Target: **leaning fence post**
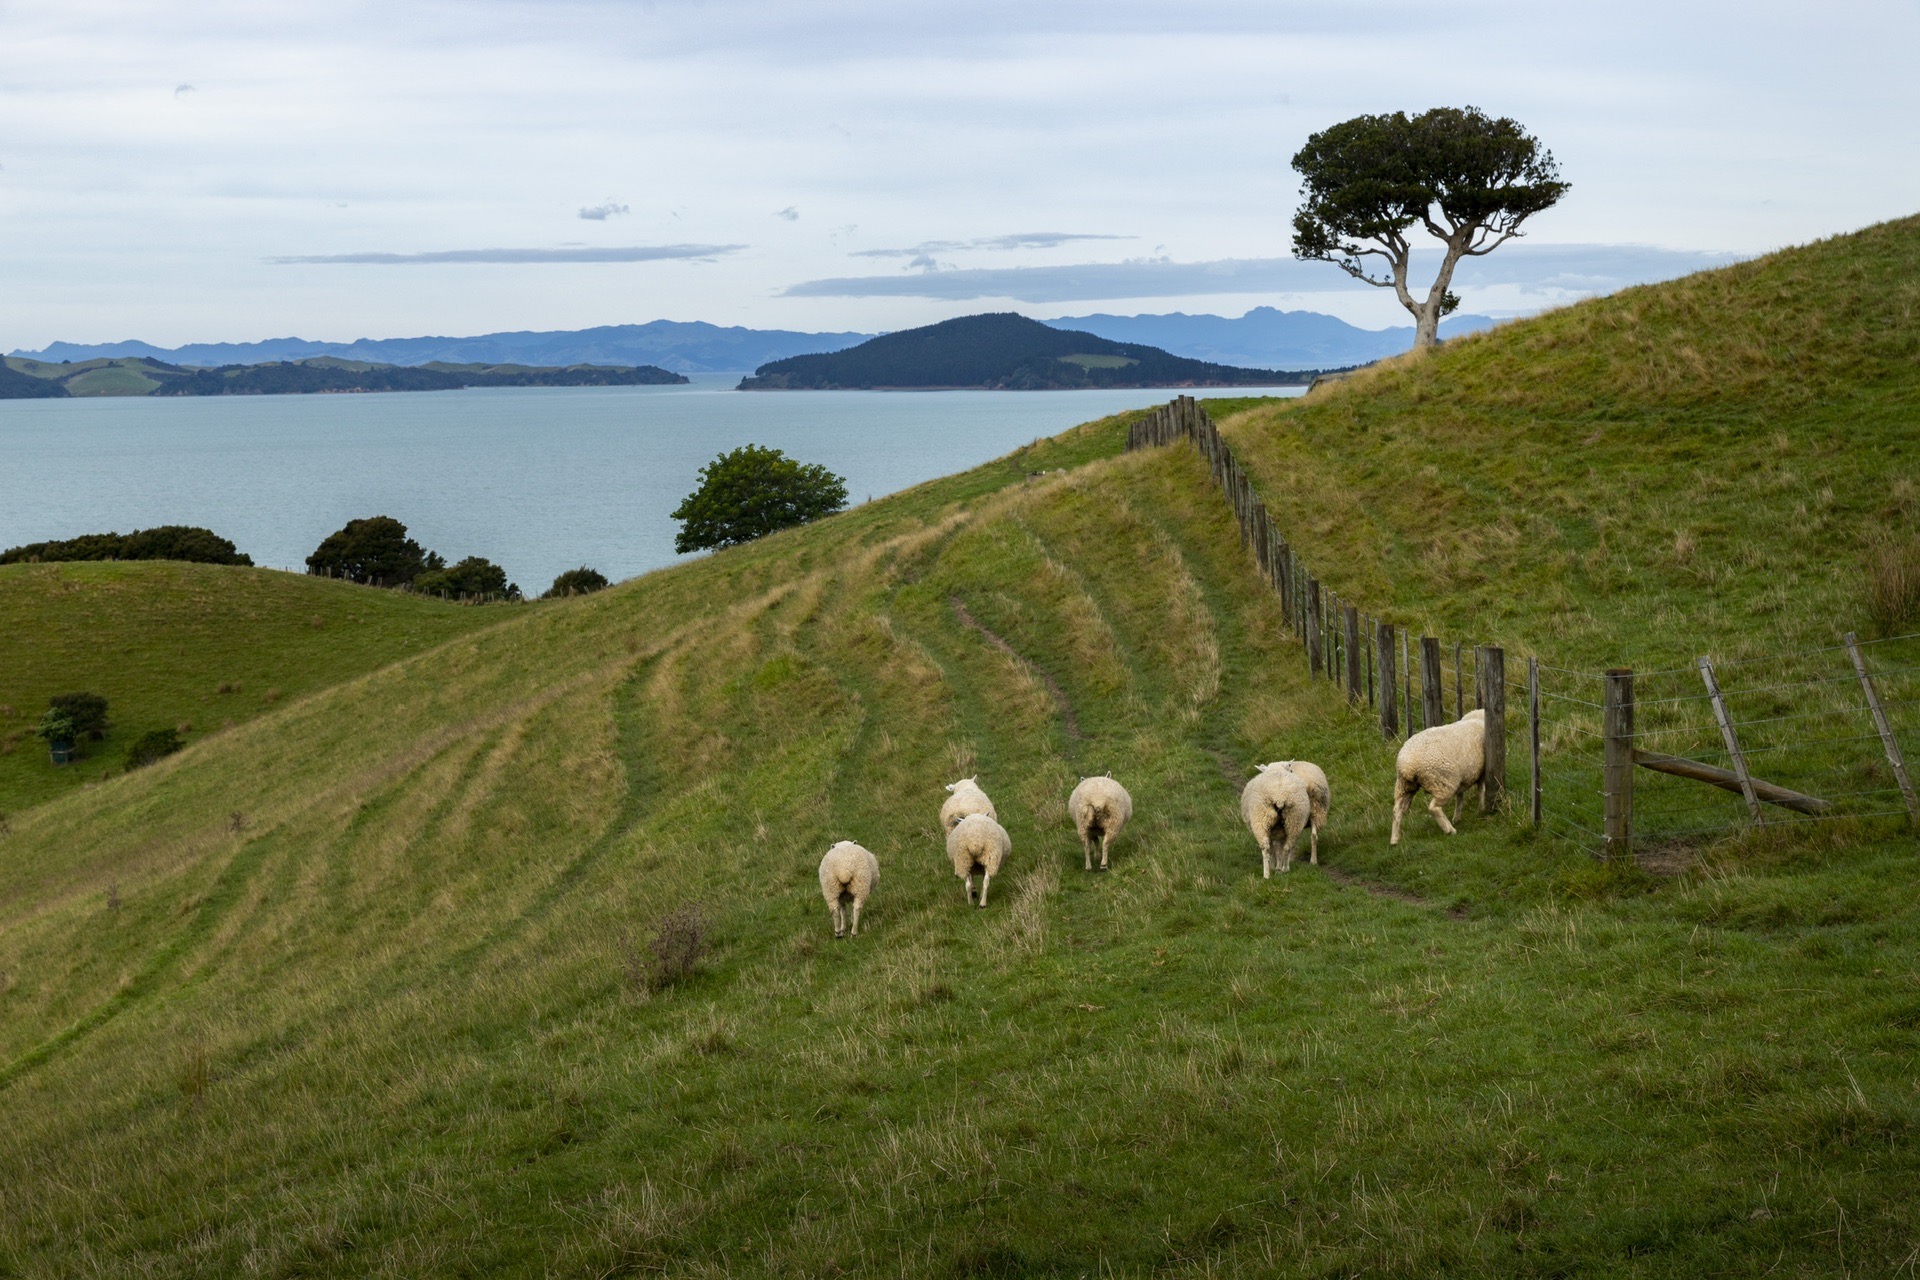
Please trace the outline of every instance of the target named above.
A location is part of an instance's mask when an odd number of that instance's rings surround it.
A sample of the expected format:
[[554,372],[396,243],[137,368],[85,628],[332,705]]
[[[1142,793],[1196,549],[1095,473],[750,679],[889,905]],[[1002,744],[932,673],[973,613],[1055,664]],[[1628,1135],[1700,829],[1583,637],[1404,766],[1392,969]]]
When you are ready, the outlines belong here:
[[1533,827],[1537,829],[1542,825],[1542,801],[1539,667],[1537,657],[1528,657],[1528,681],[1529,711],[1531,819]]
[[1603,822],[1604,856],[1613,859],[1631,858],[1633,782],[1634,696],[1634,673],[1629,668],[1612,668],[1604,676],[1603,713]]
[[1912,824],[1920,826],[1920,801],[1916,801],[1916,793],[1908,774],[1898,741],[1879,699],[1877,691],[1857,646],[1855,634],[1849,631],[1843,639],[1861,684],[1884,749],[1901,791]]
[[1391,741],[1399,735],[1399,709],[1395,647],[1395,629],[1390,622],[1379,622],[1377,626],[1377,648],[1379,676],[1379,725],[1384,739]]
[[1708,657],[1702,655],[1696,662],[1708,693],[1715,717],[1743,796],[1755,826],[1765,826],[1759,800],[1756,795],[1735,728],[1727,712],[1712,664]]
[[1480,685],[1480,704],[1484,714],[1484,763],[1482,793],[1483,812],[1490,814],[1498,811],[1503,802],[1506,786],[1506,712],[1504,678],[1504,650],[1496,646],[1476,647],[1476,672]]
[[1423,695],[1423,729],[1444,723],[1444,707],[1439,639],[1423,635],[1421,642],[1422,685]]

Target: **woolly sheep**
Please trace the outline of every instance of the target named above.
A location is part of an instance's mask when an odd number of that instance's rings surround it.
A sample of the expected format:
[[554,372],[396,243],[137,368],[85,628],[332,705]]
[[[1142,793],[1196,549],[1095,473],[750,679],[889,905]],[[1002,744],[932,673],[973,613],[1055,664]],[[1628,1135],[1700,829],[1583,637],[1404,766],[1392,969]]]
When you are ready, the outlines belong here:
[[847,936],[849,929],[844,907],[851,902],[851,934],[857,937],[861,910],[879,880],[879,869],[876,855],[853,841],[839,841],[829,849],[820,863],[819,878],[822,894],[830,909],[836,939]]
[[1484,739],[1484,710],[1473,710],[1454,723],[1431,727],[1409,737],[1397,754],[1394,808],[1390,845],[1398,845],[1402,822],[1415,793],[1423,789],[1429,793],[1429,808],[1444,833],[1450,835],[1456,833],[1443,808],[1448,798],[1454,799],[1454,820],[1459,819],[1461,799],[1466,788],[1477,785],[1484,789],[1485,754]]
[[1068,812],[1082,840],[1086,871],[1093,871],[1092,852],[1095,842],[1100,846],[1100,870],[1108,870],[1108,846],[1117,837],[1132,815],[1132,801],[1124,787],[1108,775],[1082,779],[1071,793],[1068,802]]
[[942,805],[940,813],[941,830],[950,832],[960,819],[970,814],[981,814],[989,818],[997,819],[997,812],[991,800],[977,784],[977,776],[960,780],[945,787],[947,791],[953,793]]
[[985,908],[991,876],[999,872],[1004,860],[1012,852],[1009,834],[995,819],[984,814],[974,813],[962,817],[947,834],[947,849],[956,877],[965,880],[968,902],[975,903],[972,877],[976,870],[983,873],[976,906]]
[[[1282,874],[1289,870],[1293,850],[1301,831],[1307,827],[1311,814],[1311,802],[1306,784],[1300,776],[1284,768],[1269,765],[1246,784],[1242,794],[1241,807],[1243,819],[1261,848],[1263,878],[1270,878],[1276,862]],[[1277,854],[1272,848],[1276,832],[1284,836]]]
[[1310,862],[1317,865],[1317,836],[1326,823],[1330,805],[1330,789],[1326,775],[1318,765],[1302,760],[1291,760],[1258,765],[1256,769],[1263,770],[1278,768],[1284,769],[1300,777],[1307,787],[1310,803],[1309,824],[1308,829],[1310,841]]

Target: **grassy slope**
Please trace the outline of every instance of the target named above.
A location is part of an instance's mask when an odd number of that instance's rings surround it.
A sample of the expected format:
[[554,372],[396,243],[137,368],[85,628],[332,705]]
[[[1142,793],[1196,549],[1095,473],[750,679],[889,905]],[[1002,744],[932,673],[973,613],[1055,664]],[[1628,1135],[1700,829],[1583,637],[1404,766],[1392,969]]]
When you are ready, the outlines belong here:
[[[155,767],[19,815],[0,847],[0,1266],[24,1274],[1291,1274],[1891,1274],[1919,1243],[1915,1029],[1920,1017],[1911,844],[1831,829],[1822,843],[1747,841],[1672,883],[1615,875],[1494,819],[1385,853],[1387,756],[1370,730],[1304,677],[1201,468],[1185,449],[1121,457],[1112,421],[846,515],[501,626],[273,712]],[[1244,762],[1286,753],[1322,760],[1335,788],[1329,867],[1423,890],[1427,902],[1380,895],[1306,867],[1266,884],[1232,806]],[[977,770],[994,792],[1017,852],[987,911],[967,911],[932,830],[942,781]],[[644,999],[624,979],[629,943],[659,911],[692,898],[708,905],[718,952],[692,983]],[[1084,876],[1062,806],[1073,775],[1113,767],[1139,803],[1109,876]],[[884,874],[865,937],[833,944],[812,875],[821,849],[850,834],[879,852]],[[1383,526],[1408,540],[1477,510],[1439,503]],[[1296,423],[1255,409],[1237,428],[1250,452]],[[1794,555],[1790,521],[1750,520],[1763,556]],[[960,619],[954,599],[1037,666],[1016,663]],[[1822,424],[1803,417],[1770,428],[1811,451]],[[1492,359],[1520,326],[1442,357]],[[1523,600],[1502,601],[1501,627],[1531,636]],[[1601,477],[1574,471],[1564,484],[1597,502]],[[1358,486],[1324,451],[1325,489]]]
[[[175,562],[0,565],[0,814],[35,804],[118,771],[128,743],[150,729],[187,725],[187,741],[250,718],[279,703],[377,668],[499,620],[500,613],[456,607],[435,601],[268,570],[235,570]],[[50,696],[84,689],[107,697],[112,728],[105,741],[86,744],[87,755],[75,765],[56,769],[31,731]]]

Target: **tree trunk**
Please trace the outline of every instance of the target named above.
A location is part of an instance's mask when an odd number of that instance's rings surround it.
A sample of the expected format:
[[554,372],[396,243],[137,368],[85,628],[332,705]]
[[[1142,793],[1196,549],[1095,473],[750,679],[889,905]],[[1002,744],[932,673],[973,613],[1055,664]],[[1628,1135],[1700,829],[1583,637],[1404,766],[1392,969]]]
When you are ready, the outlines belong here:
[[1466,241],[1457,237],[1448,241],[1446,253],[1439,271],[1424,303],[1416,305],[1403,295],[1402,300],[1412,313],[1416,321],[1414,350],[1425,350],[1438,344],[1437,331],[1445,298],[1450,288],[1451,278],[1466,247]]

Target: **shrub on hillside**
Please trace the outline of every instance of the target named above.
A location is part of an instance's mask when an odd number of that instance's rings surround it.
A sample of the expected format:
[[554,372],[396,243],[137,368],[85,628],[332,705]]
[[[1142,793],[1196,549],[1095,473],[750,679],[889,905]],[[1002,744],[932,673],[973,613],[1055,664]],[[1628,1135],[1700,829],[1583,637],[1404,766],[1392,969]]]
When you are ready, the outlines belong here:
[[708,949],[711,926],[703,911],[696,905],[683,905],[667,912],[658,918],[647,947],[644,983],[649,990],[657,992],[684,981],[693,975]]
[[395,587],[411,583],[420,574],[445,569],[445,561],[436,553],[427,551],[407,535],[406,525],[386,515],[354,520],[322,541],[306,562],[309,574],[335,577],[372,586]]
[[566,571],[557,576],[543,598],[557,598],[588,594],[604,589],[611,584],[606,577],[592,568],[583,566]]
[[670,514],[683,525],[674,542],[677,553],[732,546],[839,511],[845,506],[847,497],[844,480],[822,466],[789,460],[780,450],[749,444],[721,455],[701,469],[701,485]]
[[50,707],[38,721],[33,732],[51,746],[57,744],[74,744],[80,735],[71,714],[56,707]]
[[102,696],[85,692],[78,692],[54,696],[49,701],[50,710],[65,713],[71,720],[76,734],[96,740],[103,739],[108,729],[107,700]]
[[0,563],[97,561],[110,560],[173,560],[212,564],[251,566],[251,556],[238,552],[233,543],[203,527],[168,525],[121,535],[114,533],[83,535],[72,539],[26,544],[0,552]]
[[180,750],[184,745],[177,731],[171,727],[152,730],[142,735],[129,746],[126,756],[125,765],[128,770],[144,767]]
[[1904,540],[1886,540],[1870,551],[1867,578],[1869,614],[1883,635],[1891,635],[1920,622],[1920,537],[1910,537]]
[[452,566],[427,571],[416,576],[410,585],[413,590],[429,594],[442,594],[455,599],[469,597],[519,599],[520,593],[517,585],[509,583],[503,568],[482,557],[466,557]]

